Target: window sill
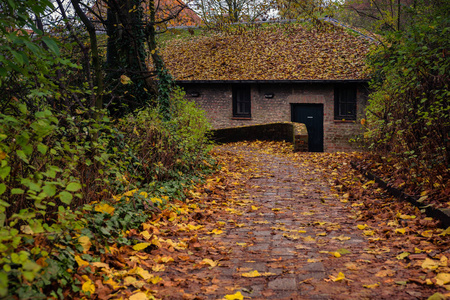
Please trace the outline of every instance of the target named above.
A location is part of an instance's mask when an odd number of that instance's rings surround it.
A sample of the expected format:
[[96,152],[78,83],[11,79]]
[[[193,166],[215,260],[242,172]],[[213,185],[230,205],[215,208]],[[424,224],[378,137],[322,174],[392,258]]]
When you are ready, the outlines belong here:
[[250,117],[233,117],[230,119],[235,120],[252,120],[252,118]]
[[334,123],[356,123],[356,120],[334,120]]

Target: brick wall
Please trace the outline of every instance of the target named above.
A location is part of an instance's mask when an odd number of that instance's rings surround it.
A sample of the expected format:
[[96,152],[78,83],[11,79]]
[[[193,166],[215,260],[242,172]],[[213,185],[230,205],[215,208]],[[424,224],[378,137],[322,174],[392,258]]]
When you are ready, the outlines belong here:
[[[225,83],[182,84],[187,94],[187,98],[196,101],[206,112],[214,128],[222,128],[279,122],[291,122],[291,104],[300,103],[324,104],[324,151],[329,152],[354,150],[348,140],[360,132],[360,119],[364,118],[365,96],[365,87],[361,85],[358,89],[358,116],[356,121],[350,121],[334,120],[334,84],[313,84],[297,83],[293,84],[281,83],[251,83],[251,118],[246,119],[238,118],[233,118],[232,101],[232,84]],[[269,99],[264,96],[270,92],[275,96]],[[198,92],[199,97],[191,97],[192,92]]]

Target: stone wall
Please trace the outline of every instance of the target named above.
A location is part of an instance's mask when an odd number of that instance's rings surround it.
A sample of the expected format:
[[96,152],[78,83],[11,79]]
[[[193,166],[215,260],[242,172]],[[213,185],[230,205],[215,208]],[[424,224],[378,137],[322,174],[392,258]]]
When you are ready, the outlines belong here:
[[290,122],[284,122],[282,123],[273,123],[258,125],[241,126],[237,127],[223,128],[212,130],[211,134],[211,138],[215,141],[219,143],[234,142],[248,140],[260,140],[281,141],[285,141],[293,143],[295,152],[304,152],[308,151],[308,133],[305,124]]
[[[357,121],[334,120],[334,85],[330,83],[251,83],[251,118],[234,118],[232,106],[232,83],[197,83],[193,84],[181,84],[185,89],[187,98],[196,101],[206,112],[214,128],[223,128],[280,122],[292,122],[291,104],[302,103],[324,104],[324,152],[330,152],[355,150],[348,141],[361,132],[360,120],[364,117],[364,108],[366,104],[365,85],[358,86],[358,101],[357,106],[358,112]],[[266,98],[265,94],[274,94],[273,98]],[[191,97],[192,92],[198,93],[197,97]]]

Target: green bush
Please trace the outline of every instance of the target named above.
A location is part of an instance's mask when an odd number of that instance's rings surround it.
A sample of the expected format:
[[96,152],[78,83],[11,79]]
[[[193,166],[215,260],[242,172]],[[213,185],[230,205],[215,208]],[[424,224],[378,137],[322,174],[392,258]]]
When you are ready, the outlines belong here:
[[138,168],[139,179],[145,184],[150,184],[155,181],[164,181],[178,179],[189,173],[195,174],[202,166],[207,154],[209,142],[207,136],[210,126],[203,111],[197,108],[194,102],[184,100],[184,92],[176,88],[171,97],[171,118],[168,122],[163,120],[158,108],[147,108],[140,110],[124,119],[120,122],[119,127],[125,134],[127,144],[132,148],[140,163]]
[[432,20],[428,19],[424,22],[419,22],[403,33],[399,32],[389,35],[384,47],[380,46],[370,57],[370,62],[374,70],[375,79],[371,87],[376,91],[371,94],[368,107],[368,125],[365,137],[371,148],[382,154],[391,154],[403,161],[408,168],[415,168],[422,172],[434,171],[443,172],[450,167],[450,86],[450,57],[447,52],[450,47],[450,41],[447,37],[450,33],[450,19],[438,15]]

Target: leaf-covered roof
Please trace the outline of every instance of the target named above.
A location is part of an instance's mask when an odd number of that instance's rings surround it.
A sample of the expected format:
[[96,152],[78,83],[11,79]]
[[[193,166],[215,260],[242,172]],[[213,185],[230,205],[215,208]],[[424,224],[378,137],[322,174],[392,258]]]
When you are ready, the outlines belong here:
[[219,33],[194,37],[190,39],[178,39],[167,41],[161,52],[167,67],[176,80],[350,80],[367,79],[366,69],[364,60],[370,46],[370,42],[362,37],[349,33],[340,27],[329,25],[326,30],[311,29],[299,24],[278,24],[243,31],[231,34]]

